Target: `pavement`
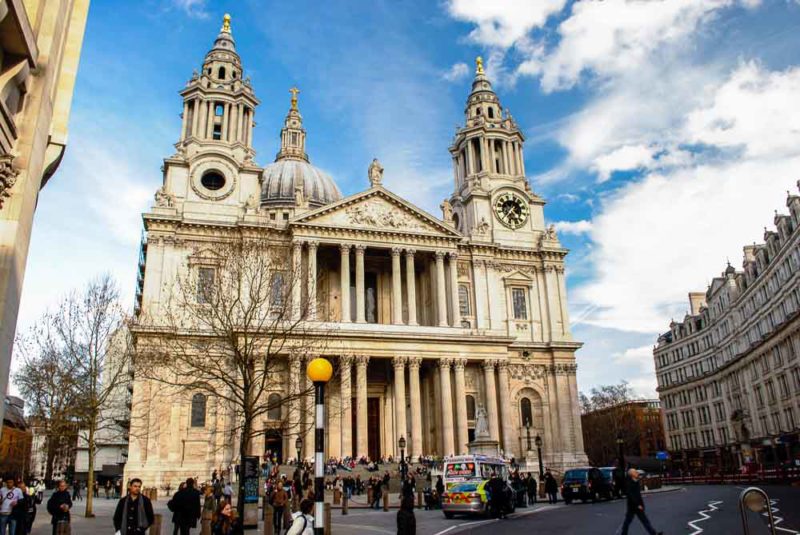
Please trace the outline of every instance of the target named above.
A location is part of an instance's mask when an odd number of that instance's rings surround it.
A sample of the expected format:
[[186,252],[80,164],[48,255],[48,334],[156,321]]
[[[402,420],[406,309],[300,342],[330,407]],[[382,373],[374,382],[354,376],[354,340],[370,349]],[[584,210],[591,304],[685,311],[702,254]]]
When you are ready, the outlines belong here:
[[[606,502],[565,505],[561,502],[554,505],[543,504],[519,509],[505,520],[457,517],[448,521],[439,510],[432,511],[416,510],[417,535],[492,534],[490,535],[549,533],[560,535],[581,534],[614,534],[622,522],[625,510],[624,500]],[[693,486],[662,489],[645,494],[646,511],[655,528],[667,534],[712,535],[734,535],[743,533],[737,498],[744,487],[712,485],[704,486]],[[387,512],[353,508],[348,515],[342,515],[340,510],[334,509],[332,513],[333,534],[396,534],[396,508]],[[800,535],[800,488],[784,486],[764,486],[772,501],[778,535]],[[78,502],[73,511],[72,535],[113,534],[112,517],[116,501],[101,498],[95,501],[95,518],[83,517],[85,502]],[[766,519],[754,513],[749,513],[750,534],[757,535],[769,533]],[[154,502],[155,512],[163,514],[162,535],[172,534],[171,516],[166,507],[166,500]],[[33,530],[33,535],[49,535],[51,531],[45,508],[41,506]],[[646,533],[636,519],[630,531],[631,535]],[[259,530],[245,533],[264,533],[259,525]],[[193,535],[200,535],[198,529],[192,531]]]

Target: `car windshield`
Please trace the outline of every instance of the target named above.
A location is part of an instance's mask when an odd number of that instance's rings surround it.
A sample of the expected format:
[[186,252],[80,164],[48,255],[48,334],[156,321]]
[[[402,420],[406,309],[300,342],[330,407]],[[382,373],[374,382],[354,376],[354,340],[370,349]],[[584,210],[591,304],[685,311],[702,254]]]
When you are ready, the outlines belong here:
[[476,492],[478,485],[478,483],[460,483],[462,484],[457,484],[450,488],[450,492]]
[[579,469],[577,470],[569,470],[565,472],[564,480],[575,480],[586,481],[587,477],[588,470],[584,469]]
[[601,469],[602,474],[606,477],[605,478],[609,479],[613,478],[613,474],[614,470],[613,468],[603,468],[605,469]]

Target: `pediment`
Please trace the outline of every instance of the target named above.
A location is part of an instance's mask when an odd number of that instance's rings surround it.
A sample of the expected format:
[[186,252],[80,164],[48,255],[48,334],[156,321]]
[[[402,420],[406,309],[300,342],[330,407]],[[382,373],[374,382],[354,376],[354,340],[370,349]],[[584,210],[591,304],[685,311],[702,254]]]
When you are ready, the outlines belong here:
[[501,277],[507,281],[518,281],[533,282],[533,277],[527,273],[520,270],[516,269]]
[[403,233],[431,235],[453,238],[461,238],[460,234],[452,227],[382,187],[375,187],[302,215],[291,222],[292,225],[321,227],[393,233]]

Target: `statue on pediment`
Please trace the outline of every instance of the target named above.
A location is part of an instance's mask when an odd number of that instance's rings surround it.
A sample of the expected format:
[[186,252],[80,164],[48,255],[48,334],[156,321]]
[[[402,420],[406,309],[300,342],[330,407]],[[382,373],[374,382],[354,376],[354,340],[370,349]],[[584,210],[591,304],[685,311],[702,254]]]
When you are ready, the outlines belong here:
[[156,206],[159,207],[169,208],[173,207],[173,198],[171,194],[167,193],[163,185],[154,193],[154,198]]
[[442,211],[443,217],[444,222],[453,222],[453,209],[451,204],[446,198],[440,205]]
[[368,169],[368,176],[371,186],[376,186],[381,185],[384,169],[381,165],[377,158],[374,158],[370,165]]

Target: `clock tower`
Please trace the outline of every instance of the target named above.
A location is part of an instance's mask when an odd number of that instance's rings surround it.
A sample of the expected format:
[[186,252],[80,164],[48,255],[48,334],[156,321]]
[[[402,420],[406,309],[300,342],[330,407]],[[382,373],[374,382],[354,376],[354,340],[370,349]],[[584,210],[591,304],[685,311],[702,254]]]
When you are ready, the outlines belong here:
[[525,176],[523,152],[524,137],[509,111],[503,108],[484,71],[482,58],[477,57],[475,75],[465,109],[465,125],[458,129],[450,149],[453,161],[455,187],[451,198],[445,202],[452,210],[444,210],[459,231],[476,241],[489,241],[508,245],[529,246],[538,243],[538,239],[545,231],[543,215],[544,201],[532,191]]

